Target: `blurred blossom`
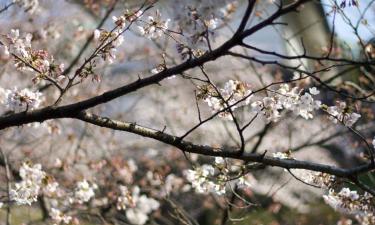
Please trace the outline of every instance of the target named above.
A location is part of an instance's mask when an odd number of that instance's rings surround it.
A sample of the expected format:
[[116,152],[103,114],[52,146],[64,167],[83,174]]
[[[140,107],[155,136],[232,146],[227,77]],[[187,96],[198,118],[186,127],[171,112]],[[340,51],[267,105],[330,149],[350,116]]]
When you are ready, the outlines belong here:
[[51,218],[55,223],[54,225],[65,224],[70,224],[72,217],[64,214],[59,210],[55,208],[51,208],[50,214]]
[[90,185],[86,180],[81,181],[77,182],[77,185],[74,194],[74,202],[78,202],[80,204],[87,202],[92,198],[96,195],[95,194],[94,190],[97,189],[97,185],[95,184]]
[[140,193],[140,189],[138,186],[134,186],[132,192],[129,192],[125,186],[120,186],[121,194],[119,198],[118,196],[117,203],[117,210],[125,210],[125,214],[130,223],[138,225],[142,225],[146,223],[149,217],[148,216],[151,212],[158,209],[160,205],[158,201],[145,195]]
[[3,90],[5,89],[0,90],[0,95],[2,95],[0,98],[1,102],[9,109],[16,112],[24,111],[26,110],[38,108],[42,101],[42,93],[38,92],[34,92],[26,88],[21,90],[19,90],[15,87],[14,89],[10,90]]

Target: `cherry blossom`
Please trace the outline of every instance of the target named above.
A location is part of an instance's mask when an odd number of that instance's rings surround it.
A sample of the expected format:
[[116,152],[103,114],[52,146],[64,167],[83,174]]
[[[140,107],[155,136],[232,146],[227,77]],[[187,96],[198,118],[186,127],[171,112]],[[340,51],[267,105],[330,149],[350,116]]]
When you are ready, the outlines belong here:
[[23,37],[20,36],[20,31],[17,29],[11,29],[9,34],[7,35],[5,40],[4,41],[5,46],[7,46],[7,51],[9,51],[8,53],[9,55],[9,52],[17,55],[24,58],[29,58],[30,56],[31,44],[32,36],[29,32]]
[[304,178],[304,181],[310,184],[316,185],[323,188],[330,188],[334,186],[337,179],[335,176],[328,174],[320,172],[311,172],[306,174]]
[[95,30],[94,33],[94,40],[98,41],[99,43],[99,47],[97,50],[97,55],[101,57],[104,61],[108,61],[109,64],[112,64],[116,58],[116,56],[117,48],[124,42],[124,38],[122,35],[122,27],[118,27],[113,31],[109,32],[103,29],[104,30]]
[[54,208],[51,208],[50,215],[52,220],[53,220],[55,225],[64,224],[70,224],[72,217],[64,214],[58,209]]
[[357,220],[359,220],[363,224],[372,224],[375,220],[373,201],[374,201],[373,196],[366,192],[361,196],[357,191],[353,191],[348,188],[343,188],[338,192],[336,192],[332,189],[330,189],[329,194],[323,196],[326,203],[336,210],[346,214],[355,215]]
[[149,217],[148,216],[151,212],[158,209],[160,205],[158,201],[153,198],[148,197],[145,195],[140,193],[140,188],[135,185],[130,193],[125,186],[120,186],[121,191],[121,195],[117,201],[117,210],[125,210],[126,217],[132,225],[133,224],[138,225],[142,225],[146,223]]
[[156,11],[155,16],[156,17],[150,16],[149,15],[146,21],[144,21],[144,25],[140,26],[138,26],[139,31],[141,35],[145,36],[150,39],[155,39],[161,37],[163,33],[164,32],[168,29],[168,25],[170,21],[170,19],[165,20],[165,21],[161,19],[161,15],[159,11]]
[[[230,109],[233,111],[239,107],[244,106],[250,104],[251,95],[251,90],[249,89],[249,85],[240,81],[230,80],[224,84],[224,88],[220,89],[215,88],[211,85],[207,85],[199,86],[198,98],[200,98],[204,100],[212,110],[214,114],[218,111],[221,111],[230,106]],[[225,118],[231,119],[231,116],[228,110],[224,110],[226,111],[220,113],[219,116]],[[242,102],[244,103],[234,105],[236,102],[244,98],[246,100]]]
[[9,109],[13,111],[19,112],[20,111],[31,110],[39,107],[43,99],[42,96],[43,95],[39,92],[34,92],[26,88],[21,90],[16,89],[15,87],[13,90],[6,90],[0,91],[1,98],[3,103]]
[[97,185],[95,184],[91,184],[91,185],[86,181],[88,180],[83,180],[78,182],[77,182],[75,191],[74,192],[74,197],[73,201],[77,202],[80,204],[82,204],[89,201],[89,200],[95,196],[95,194],[94,190],[97,189]]
[[[195,212],[222,209],[222,224],[229,223],[223,219],[243,214],[253,203],[258,206],[256,196],[272,192],[268,185],[255,185],[256,178],[276,182],[274,178],[257,172],[270,167],[287,170],[291,179],[319,187],[324,191],[323,200],[335,210],[365,225],[375,224],[374,192],[365,175],[370,175],[374,168],[372,155],[363,151],[373,133],[369,128],[373,119],[373,97],[368,89],[372,84],[372,41],[362,40],[362,25],[372,30],[364,14],[353,29],[358,38],[349,52],[332,35],[331,42],[312,47],[309,38],[290,37],[280,40],[287,48],[280,52],[276,49],[267,49],[268,43],[257,44],[257,39],[264,27],[267,35],[277,26],[278,35],[295,33],[293,21],[288,21],[289,12],[296,16],[310,5],[301,0],[278,6],[277,1],[196,1],[173,1],[169,3],[150,1],[123,4],[119,1],[70,1],[52,2],[35,0],[13,0],[0,11],[4,16],[4,33],[0,34],[1,87],[0,91],[1,161],[5,183],[0,206],[10,219],[18,210],[19,205],[36,205],[44,212],[42,224],[67,225],[93,223],[93,217],[102,223],[124,223],[140,225],[152,223],[193,223],[197,216]],[[328,161],[321,162],[320,147],[335,144],[347,159],[356,159],[343,165],[331,154],[324,155]],[[339,16],[345,18],[344,8],[348,5],[358,6],[358,0],[332,2],[333,25]],[[157,140],[162,144],[150,147],[146,141],[124,135],[124,133]],[[341,69],[353,67],[351,72],[359,78],[348,81]],[[61,9],[61,13],[44,13],[40,10],[46,6]],[[281,205],[286,198],[276,198],[276,191],[269,200],[279,200]],[[35,164],[26,161],[16,168],[26,158],[39,161]],[[272,203],[271,211],[276,214],[279,206]],[[339,224],[351,224],[345,217]],[[303,170],[300,177],[291,173]],[[20,7],[30,14],[18,13]],[[307,154],[300,150],[311,146]],[[316,47],[322,52],[312,55]],[[323,192],[313,193],[321,198]],[[288,49],[292,43],[296,51]],[[184,205],[174,204],[179,199]],[[375,149],[375,136],[371,142]],[[83,7],[85,14],[78,14]],[[303,36],[307,29],[297,35]],[[132,4],[133,9],[125,9]],[[330,72],[338,74],[334,78]],[[171,82],[167,80],[179,76]]]
[[283,159],[292,159],[294,158],[290,156],[292,155],[288,152],[275,152],[277,153],[273,153],[272,156],[276,158]]
[[30,165],[29,163],[23,163],[19,171],[19,174],[22,179],[21,182],[15,184],[15,187],[10,190],[10,199],[20,205],[26,204],[31,205],[32,203],[37,201],[37,198],[45,177],[46,176],[45,172],[40,169],[42,168],[41,164]]
[[330,118],[334,121],[332,122],[336,123],[339,121],[343,123],[346,126],[350,127],[354,125],[361,117],[361,115],[352,111],[352,110],[348,108],[346,103],[344,102],[337,102],[337,106],[332,106],[328,107],[327,111],[331,117]]
[[311,87],[313,88],[309,88],[309,91],[311,95],[317,95],[321,92],[315,87]]

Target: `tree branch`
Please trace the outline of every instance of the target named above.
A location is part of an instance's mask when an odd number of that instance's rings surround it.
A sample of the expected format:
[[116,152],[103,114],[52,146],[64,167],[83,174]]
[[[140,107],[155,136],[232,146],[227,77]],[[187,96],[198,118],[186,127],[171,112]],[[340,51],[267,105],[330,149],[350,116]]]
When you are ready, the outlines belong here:
[[111,119],[106,117],[102,117],[92,114],[86,112],[82,112],[75,117],[75,118],[98,126],[133,133],[145,137],[154,139],[166,144],[171,145],[185,152],[201,154],[202,155],[238,159],[247,162],[256,162],[261,163],[267,166],[273,166],[288,169],[303,169],[326,173],[340,177],[348,178],[374,170],[375,168],[370,162],[357,167],[347,169],[305,161],[286,159],[281,159],[263,155],[265,154],[249,153],[245,151],[243,155],[238,155],[238,149],[232,148],[216,148],[205,145],[199,145],[186,141],[181,140],[179,137],[167,134],[167,133],[138,125],[134,123],[123,122]]

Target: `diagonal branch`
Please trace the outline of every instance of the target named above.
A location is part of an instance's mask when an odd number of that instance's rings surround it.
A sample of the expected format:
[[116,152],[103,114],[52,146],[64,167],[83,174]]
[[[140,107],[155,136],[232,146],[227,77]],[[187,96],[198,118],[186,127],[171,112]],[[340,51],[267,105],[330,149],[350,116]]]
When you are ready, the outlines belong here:
[[303,169],[326,173],[340,177],[347,178],[351,178],[354,176],[374,170],[375,168],[371,163],[364,164],[360,166],[348,169],[345,169],[327,165],[304,161],[287,159],[283,159],[267,156],[265,154],[251,153],[246,152],[242,155],[237,154],[238,149],[232,148],[216,148],[205,145],[198,145],[191,142],[181,140],[179,137],[168,134],[164,132],[138,125],[134,123],[123,122],[104,117],[99,116],[85,112],[82,112],[74,117],[75,118],[91,124],[116,130],[129,132],[135,134],[145,137],[154,139],[163,143],[176,147],[184,152],[195,153],[203,155],[237,159],[247,162],[256,162],[261,163],[267,166],[273,166],[288,169]]
[[244,15],[238,28],[236,32],[235,31],[235,35],[239,35],[242,31],[243,32],[246,27],[246,23],[247,24],[253,10],[256,2],[256,0],[249,0],[247,8]]
[[310,0],[300,0],[284,8],[281,8],[270,17],[248,29],[238,34],[233,35],[231,39],[230,39],[215,50],[207,52],[201,57],[189,60],[152,76],[143,79],[139,79],[131,83],[115,89],[106,92],[100,95],[78,102],[63,106],[51,106],[28,112],[22,112],[0,117],[0,130],[14,126],[18,126],[33,122],[41,122],[46,120],[67,117],[72,117],[80,112],[104,103],[138,90],[147,86],[158,83],[163,80],[174,75],[183,73],[184,71],[201,66],[208,62],[213,61],[220,57],[225,56],[230,49],[241,44],[243,39],[251,35],[261,29],[273,23],[273,21],[283,15],[295,10],[298,6]]

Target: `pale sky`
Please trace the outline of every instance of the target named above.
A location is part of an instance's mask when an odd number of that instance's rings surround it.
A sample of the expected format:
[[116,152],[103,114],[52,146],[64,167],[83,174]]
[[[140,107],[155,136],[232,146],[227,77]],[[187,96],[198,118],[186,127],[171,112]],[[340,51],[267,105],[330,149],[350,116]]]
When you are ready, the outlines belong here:
[[[360,15],[368,8],[364,17],[369,23],[374,25],[375,19],[375,0],[359,0],[359,7],[348,7],[342,9],[350,20],[354,26],[355,26],[360,18]],[[335,29],[338,36],[349,43],[352,44],[356,43],[358,40],[355,35],[352,28],[347,24],[341,15],[336,15],[336,25]],[[374,37],[375,37],[375,27],[367,27],[361,24],[358,31],[359,35],[362,39],[366,41]],[[323,0],[324,4],[332,5],[332,0]],[[330,26],[332,28],[332,16],[328,18]],[[326,13],[332,9],[328,6],[325,7]],[[336,0],[339,5],[343,0]]]

